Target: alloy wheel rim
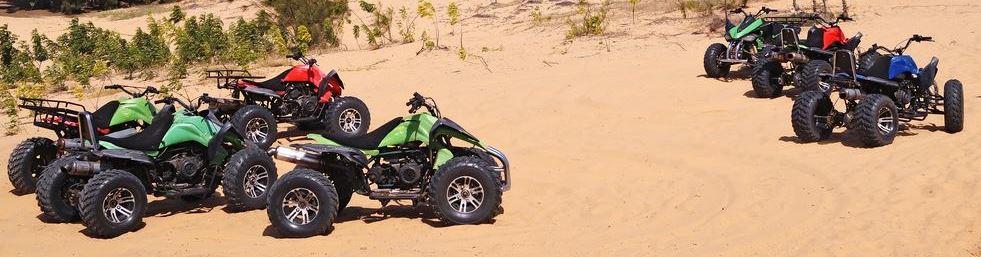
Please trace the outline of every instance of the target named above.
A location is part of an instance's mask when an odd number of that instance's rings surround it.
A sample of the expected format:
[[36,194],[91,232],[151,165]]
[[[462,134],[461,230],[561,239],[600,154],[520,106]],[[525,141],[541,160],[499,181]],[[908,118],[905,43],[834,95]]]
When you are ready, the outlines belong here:
[[484,199],[484,191],[480,182],[476,179],[470,176],[461,176],[454,179],[449,185],[446,192],[446,199],[452,209],[457,212],[466,214],[476,211],[481,205]]
[[320,204],[319,199],[315,193],[308,189],[303,187],[290,190],[285,196],[281,205],[283,212],[286,216],[287,221],[296,225],[304,225],[313,221],[319,213]]
[[361,126],[362,122],[362,118],[360,113],[357,109],[349,108],[342,112],[338,119],[338,123],[343,131],[347,133],[353,133],[357,131]]
[[893,131],[895,127],[895,120],[890,109],[888,108],[881,108],[878,115],[877,124],[878,129],[881,134],[886,135]]
[[103,213],[110,223],[123,223],[132,219],[135,208],[136,207],[135,196],[129,189],[123,188],[115,188],[104,198],[103,205]]
[[244,179],[243,184],[243,188],[247,195],[251,198],[258,198],[264,194],[267,190],[268,176],[268,172],[262,165],[256,165],[249,168],[246,173]]
[[262,118],[257,117],[249,120],[246,125],[246,136],[254,142],[258,143],[264,141],[268,137],[269,131],[269,124]]

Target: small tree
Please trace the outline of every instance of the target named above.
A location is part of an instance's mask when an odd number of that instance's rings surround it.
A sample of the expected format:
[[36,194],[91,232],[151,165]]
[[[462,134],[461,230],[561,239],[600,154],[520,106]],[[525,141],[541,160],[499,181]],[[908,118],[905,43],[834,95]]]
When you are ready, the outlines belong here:
[[[435,41],[434,45],[437,46],[439,45],[439,36],[438,17],[436,17],[436,13],[435,8],[432,3],[427,0],[418,0],[418,4],[417,11],[419,17],[427,18],[431,18],[433,21],[435,33]],[[423,45],[428,44],[427,42]],[[422,40],[425,42],[427,40]]]
[[631,16],[632,22],[635,22],[635,17],[636,7],[640,0],[628,0],[631,7]]

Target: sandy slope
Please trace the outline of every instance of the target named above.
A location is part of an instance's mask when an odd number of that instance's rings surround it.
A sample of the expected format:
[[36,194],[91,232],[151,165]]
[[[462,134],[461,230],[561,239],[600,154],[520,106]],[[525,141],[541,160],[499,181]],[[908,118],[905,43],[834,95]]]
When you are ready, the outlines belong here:
[[[649,5],[632,25],[622,9],[611,27],[614,36],[562,43],[561,20],[544,27],[532,26],[518,4],[491,9],[494,18],[467,18],[466,43],[470,49],[503,47],[502,51],[482,52],[492,73],[478,63],[461,63],[451,51],[414,55],[419,43],[384,48],[376,51],[353,51],[320,55],[321,66],[341,69],[350,94],[362,97],[370,106],[376,125],[405,112],[403,103],[414,90],[435,98],[445,114],[508,154],[514,164],[514,189],[504,195],[505,213],[489,225],[443,227],[431,224],[432,213],[394,205],[381,209],[379,204],[357,197],[328,236],[296,240],[274,239],[264,211],[229,214],[222,210],[222,197],[195,207],[172,200],[152,201],[145,228],[109,241],[85,237],[81,224],[46,224],[40,221],[33,196],[0,195],[0,256],[170,256],[464,256],[969,256],[978,254],[980,204],[972,199],[979,195],[979,126],[978,57],[980,6],[972,1],[868,1],[855,3],[859,21],[846,25],[846,33],[865,32],[867,42],[895,43],[913,33],[933,35],[937,43],[916,45],[908,51],[920,60],[936,54],[941,60],[941,79],[956,77],[966,84],[967,125],[964,133],[945,134],[941,115],[914,124],[889,146],[875,149],[856,148],[853,141],[838,134],[825,143],[797,144],[788,120],[792,98],[754,99],[748,80],[719,81],[702,77],[701,58],[705,46],[719,39],[690,34],[692,23],[653,13]],[[0,156],[7,156],[13,145],[31,133],[0,139]],[[786,9],[790,1],[780,1],[770,5]],[[7,191],[10,183],[3,179],[0,190]],[[281,68],[267,68],[260,72],[272,73]],[[291,167],[281,163],[281,175]]]

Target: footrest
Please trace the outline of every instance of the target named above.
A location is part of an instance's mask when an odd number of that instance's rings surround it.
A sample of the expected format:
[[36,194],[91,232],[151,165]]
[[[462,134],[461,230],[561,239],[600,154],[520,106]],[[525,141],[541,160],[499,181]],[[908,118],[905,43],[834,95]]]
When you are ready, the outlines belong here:
[[422,191],[417,189],[411,190],[389,189],[379,189],[373,190],[368,195],[370,199],[375,200],[414,200],[418,199],[422,197]]

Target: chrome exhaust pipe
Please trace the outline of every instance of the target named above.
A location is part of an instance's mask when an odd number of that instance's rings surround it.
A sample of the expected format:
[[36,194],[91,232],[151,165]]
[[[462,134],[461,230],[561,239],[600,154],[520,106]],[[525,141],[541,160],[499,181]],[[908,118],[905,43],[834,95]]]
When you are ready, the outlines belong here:
[[321,167],[321,162],[318,155],[309,153],[296,148],[286,147],[281,146],[269,150],[270,155],[274,156],[274,158],[292,163],[301,164],[314,167]]

